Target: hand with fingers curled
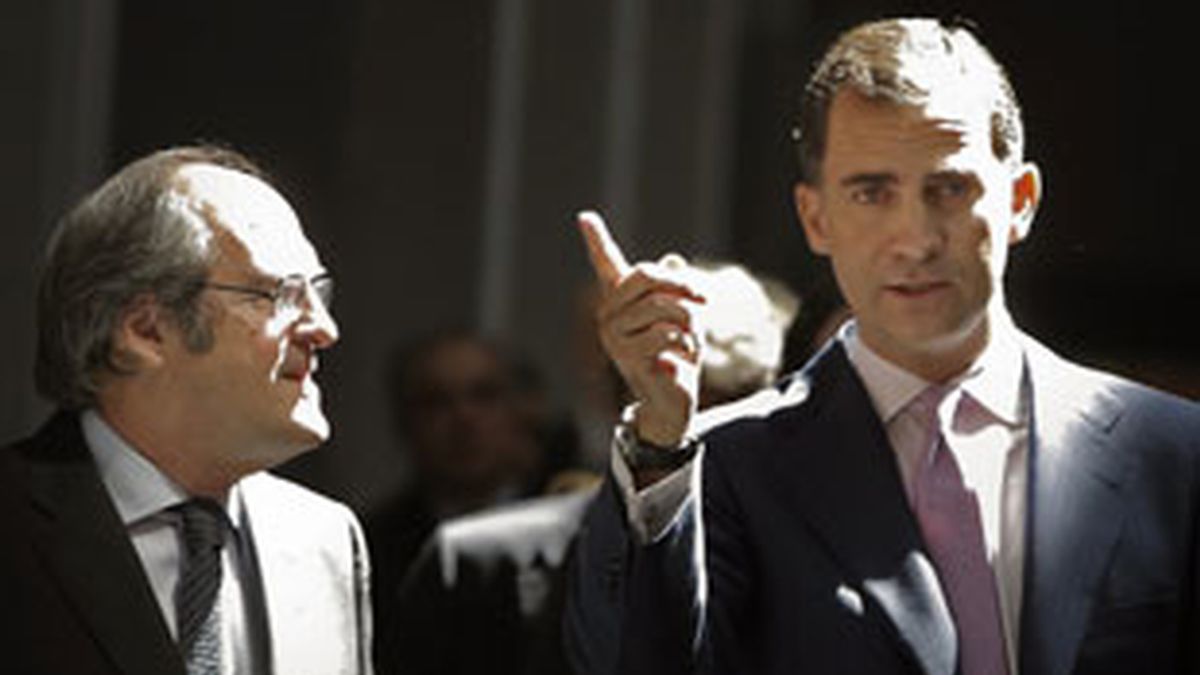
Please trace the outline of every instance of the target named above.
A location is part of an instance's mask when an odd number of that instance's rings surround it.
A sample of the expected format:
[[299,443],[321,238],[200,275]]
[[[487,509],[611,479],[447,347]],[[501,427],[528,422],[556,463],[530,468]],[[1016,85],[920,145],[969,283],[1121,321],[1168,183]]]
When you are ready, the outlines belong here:
[[657,261],[630,265],[599,214],[590,211],[578,214],[578,222],[601,289],[601,297],[596,316],[601,344],[636,398],[632,427],[641,441],[664,448],[680,447],[687,435],[698,406],[700,375],[703,308],[707,301],[699,290],[693,271],[681,255],[668,253]]

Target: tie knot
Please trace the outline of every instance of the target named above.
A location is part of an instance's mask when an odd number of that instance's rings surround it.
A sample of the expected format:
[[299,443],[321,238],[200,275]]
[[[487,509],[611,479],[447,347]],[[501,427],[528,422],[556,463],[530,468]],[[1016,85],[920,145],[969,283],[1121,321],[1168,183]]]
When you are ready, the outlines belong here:
[[910,405],[915,413],[930,424],[935,423],[938,418],[938,411],[942,403],[955,389],[951,386],[934,384],[927,387],[914,399]]
[[225,529],[228,525],[228,518],[223,508],[216,501],[206,498],[194,498],[173,507],[182,516],[182,526],[183,540],[189,556],[220,549],[224,542]]

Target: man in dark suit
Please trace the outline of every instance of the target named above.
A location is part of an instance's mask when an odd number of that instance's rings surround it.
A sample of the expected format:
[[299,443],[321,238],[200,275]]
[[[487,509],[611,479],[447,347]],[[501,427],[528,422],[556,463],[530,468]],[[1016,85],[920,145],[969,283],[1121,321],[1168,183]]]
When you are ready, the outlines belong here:
[[86,198],[59,223],[48,248],[39,289],[37,385],[60,409],[36,434],[0,451],[0,539],[0,590],[7,618],[3,644],[5,672],[163,674],[296,673],[358,675],[371,672],[367,550],[357,521],[348,508],[263,471],[319,444],[330,434],[314,378],[318,352],[337,342],[338,329],[329,312],[330,280],[290,206],[254,165],[234,151],[186,146],[157,152],[126,166]]
[[[1198,405],[1065,361],[1016,328],[1004,308],[1002,280],[1009,246],[1026,236],[1042,192],[1038,170],[1023,159],[1020,111],[1003,70],[968,30],[930,20],[894,20],[861,25],[840,36],[809,81],[800,117],[801,180],[794,193],[809,247],[827,257],[855,318],[805,368],[768,390],[714,413],[695,416],[695,327],[706,300],[670,260],[631,268],[596,216],[580,217],[594,266],[609,290],[600,312],[602,341],[638,398],[615,440],[620,460],[584,525],[565,625],[576,667],[586,673],[1005,673],[1200,673],[1198,569],[1200,562],[1200,411]],[[663,500],[653,494],[666,488],[680,495]]]

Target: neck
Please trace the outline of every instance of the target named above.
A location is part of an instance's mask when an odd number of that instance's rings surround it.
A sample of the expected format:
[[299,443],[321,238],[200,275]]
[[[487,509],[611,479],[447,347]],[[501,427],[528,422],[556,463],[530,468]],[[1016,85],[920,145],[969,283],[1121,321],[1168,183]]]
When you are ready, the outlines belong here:
[[859,337],[865,345],[881,357],[928,382],[940,384],[947,382],[967,371],[978,359],[990,343],[997,328],[1006,321],[1002,305],[994,305],[972,325],[957,334],[929,342],[917,348],[901,344],[882,335],[860,327]]
[[169,405],[158,405],[153,411],[130,402],[147,399],[126,392],[109,390],[102,394],[97,405],[97,411],[109,426],[132,448],[151,462],[164,474],[191,495],[207,497],[223,501],[234,483],[247,473],[235,467],[222,465],[218,460],[222,455],[213,449],[206,434],[189,434],[187,427],[176,423],[180,418]]

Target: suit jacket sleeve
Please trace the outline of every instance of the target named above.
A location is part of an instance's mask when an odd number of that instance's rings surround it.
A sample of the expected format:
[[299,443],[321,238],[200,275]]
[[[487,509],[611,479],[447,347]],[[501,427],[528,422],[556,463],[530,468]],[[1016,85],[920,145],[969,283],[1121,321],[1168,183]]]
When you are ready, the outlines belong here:
[[627,523],[618,490],[610,477],[585,519],[570,572],[570,585],[563,622],[567,651],[576,672],[588,675],[668,675],[694,672],[697,665],[696,645],[700,645],[704,575],[696,541],[700,533],[694,511],[694,502],[690,499],[665,535],[647,546],[639,546]]

